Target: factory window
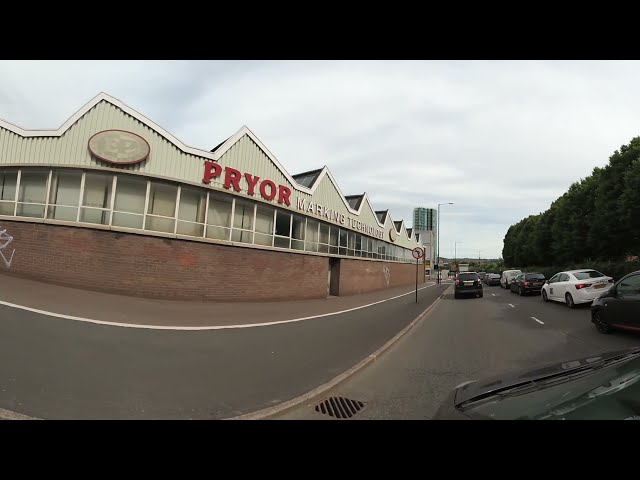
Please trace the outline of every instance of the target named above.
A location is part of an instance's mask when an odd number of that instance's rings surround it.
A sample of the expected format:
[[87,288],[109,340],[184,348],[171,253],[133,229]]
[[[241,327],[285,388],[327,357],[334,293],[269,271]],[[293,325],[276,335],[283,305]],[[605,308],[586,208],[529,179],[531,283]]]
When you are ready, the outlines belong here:
[[85,176],[82,202],[82,206],[80,214],[80,222],[108,225],[110,223],[113,175],[86,172]]
[[203,236],[206,210],[206,201],[207,195],[203,190],[199,189],[185,187],[181,187],[180,192],[180,198],[178,210],[178,219],[176,233],[183,235],[187,235],[201,237]]
[[21,175],[18,195],[17,216],[43,218],[45,208],[49,171],[35,170],[23,170]]
[[231,219],[233,199],[231,196],[210,191],[207,217],[206,236],[208,238],[224,240],[229,240],[230,236]]

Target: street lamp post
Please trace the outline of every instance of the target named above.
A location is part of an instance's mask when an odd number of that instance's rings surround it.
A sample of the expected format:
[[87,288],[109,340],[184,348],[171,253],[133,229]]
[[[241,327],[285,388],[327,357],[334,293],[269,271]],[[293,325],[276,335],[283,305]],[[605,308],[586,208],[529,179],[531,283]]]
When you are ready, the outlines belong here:
[[454,248],[454,256],[456,264],[457,264],[457,244],[462,243],[464,242],[460,241],[457,241],[459,242],[453,242],[455,243]]
[[439,261],[439,249],[440,245],[439,238],[440,230],[439,226],[440,220],[440,205],[446,205],[448,204],[452,206],[453,202],[446,202],[444,203],[438,203],[437,208],[437,260],[438,270],[437,279],[437,283],[440,284],[441,280],[441,273]]

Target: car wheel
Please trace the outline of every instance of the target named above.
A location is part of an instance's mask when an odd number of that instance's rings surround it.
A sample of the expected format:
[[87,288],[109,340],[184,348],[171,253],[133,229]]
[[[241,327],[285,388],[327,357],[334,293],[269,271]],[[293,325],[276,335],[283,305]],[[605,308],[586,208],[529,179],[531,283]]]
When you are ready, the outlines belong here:
[[522,288],[520,287],[519,286],[518,292],[519,296],[523,296],[524,293],[523,292]]
[[595,311],[593,315],[593,321],[596,328],[599,332],[603,334],[607,334],[611,332],[611,328],[602,321],[601,314],[599,311]]
[[565,301],[568,308],[574,308],[575,306],[574,300],[573,299],[570,293],[567,293],[565,296]]
[[548,302],[548,298],[545,290],[542,290],[541,293],[542,298],[544,302]]
[[454,292],[454,298],[457,299],[459,298],[459,294],[456,292]]
[[479,295],[479,298],[483,298],[483,293],[482,291]]

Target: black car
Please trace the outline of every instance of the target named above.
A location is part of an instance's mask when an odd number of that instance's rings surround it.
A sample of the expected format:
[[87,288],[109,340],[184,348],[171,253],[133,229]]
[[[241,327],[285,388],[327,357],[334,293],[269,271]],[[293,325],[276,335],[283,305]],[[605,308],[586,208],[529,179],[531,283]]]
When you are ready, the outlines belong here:
[[500,280],[501,276],[498,274],[491,273],[484,278],[486,278],[486,282],[485,283],[489,286],[499,286],[500,284]]
[[613,329],[622,329],[634,331],[640,331],[640,271],[635,271],[623,277],[608,290],[594,300],[591,305],[591,319],[597,329],[602,333],[608,333]]
[[483,289],[481,281],[477,273],[475,272],[463,272],[456,275],[454,286],[454,298],[460,298],[460,296],[472,294],[481,298],[483,297]]
[[433,417],[440,420],[539,420],[543,419],[558,420],[586,419],[621,420],[640,420],[640,347],[603,354],[599,356],[550,365],[521,373],[477,381],[466,382],[456,387]]
[[546,280],[545,276],[540,273],[530,273],[524,272],[517,275],[510,285],[510,292],[516,292],[521,296],[529,293],[539,293]]

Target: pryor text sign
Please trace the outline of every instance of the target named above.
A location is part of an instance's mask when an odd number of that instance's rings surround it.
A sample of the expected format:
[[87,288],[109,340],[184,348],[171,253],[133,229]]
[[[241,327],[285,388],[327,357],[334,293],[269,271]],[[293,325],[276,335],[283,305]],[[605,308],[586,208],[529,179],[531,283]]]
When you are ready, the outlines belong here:
[[[271,201],[277,197],[277,203],[291,207],[291,189],[284,185],[277,185],[269,179],[262,179],[249,173],[243,173],[236,169],[229,167],[223,167],[214,161],[205,161],[202,183],[209,184],[214,179],[222,176],[224,170],[224,177],[223,187],[228,190],[232,189],[237,192],[242,192],[240,181],[246,182],[246,193],[252,197],[257,193],[266,200]],[[379,228],[370,226],[359,220],[346,215],[338,211],[301,197],[297,197],[296,209],[329,221],[343,225],[347,225],[352,229],[380,239],[384,238],[384,231]]]

